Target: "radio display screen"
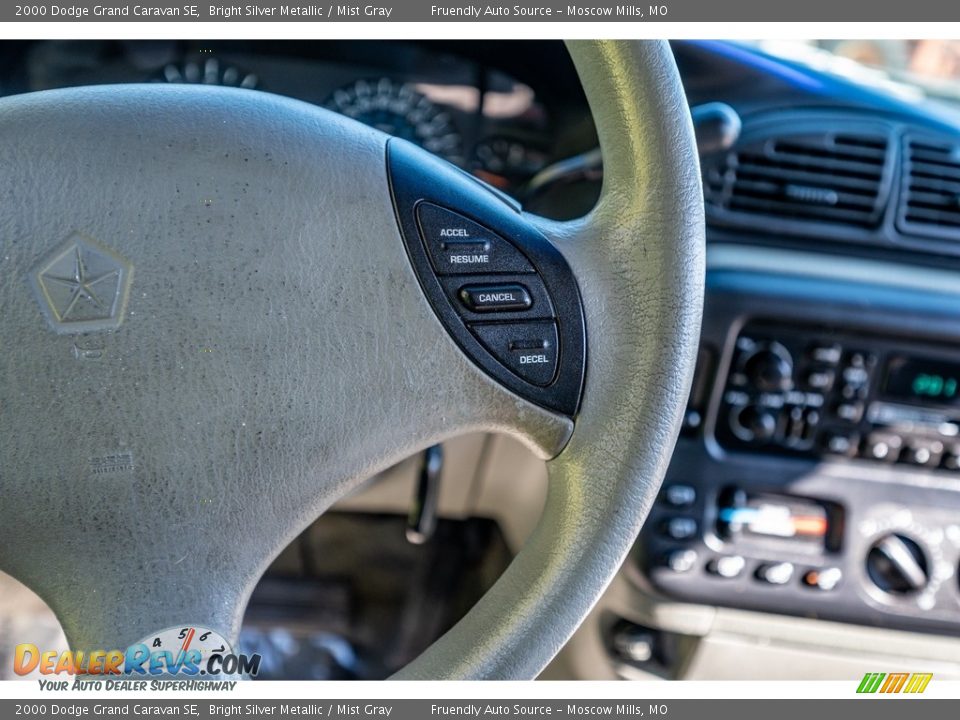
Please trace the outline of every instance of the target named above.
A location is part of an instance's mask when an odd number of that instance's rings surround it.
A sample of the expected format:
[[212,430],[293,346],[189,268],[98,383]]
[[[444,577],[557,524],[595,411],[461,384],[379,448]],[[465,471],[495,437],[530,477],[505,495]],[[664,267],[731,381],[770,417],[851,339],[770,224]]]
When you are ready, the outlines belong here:
[[960,363],[953,363],[934,359],[905,356],[894,356],[888,361],[883,391],[888,398],[923,404],[960,405]]

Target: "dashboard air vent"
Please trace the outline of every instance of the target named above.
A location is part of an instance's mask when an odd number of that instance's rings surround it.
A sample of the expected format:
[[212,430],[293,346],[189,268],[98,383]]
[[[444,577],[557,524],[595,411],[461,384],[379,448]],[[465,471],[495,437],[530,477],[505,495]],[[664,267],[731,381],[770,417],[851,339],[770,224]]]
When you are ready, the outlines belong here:
[[908,136],[905,141],[900,203],[897,222],[901,232],[915,235],[938,238],[960,240],[960,145],[949,142]]
[[728,217],[765,215],[783,220],[822,222],[863,227],[876,227],[881,221],[888,193],[890,148],[887,136],[827,132],[787,135],[743,143],[717,162],[704,164],[704,190],[707,207]]

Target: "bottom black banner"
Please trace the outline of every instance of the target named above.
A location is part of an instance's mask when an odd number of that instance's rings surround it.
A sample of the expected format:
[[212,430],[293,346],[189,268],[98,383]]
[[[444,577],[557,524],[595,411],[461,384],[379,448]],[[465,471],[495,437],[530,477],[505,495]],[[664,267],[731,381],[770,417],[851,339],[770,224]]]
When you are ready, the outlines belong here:
[[389,718],[393,720],[425,720],[429,718],[546,717],[570,718],[592,716],[624,719],[669,717],[673,720],[722,720],[726,718],[769,720],[807,720],[811,717],[829,718],[867,710],[862,703],[869,702],[870,720],[900,720],[906,710],[903,702],[910,702],[910,719],[941,718],[956,710],[956,701],[943,699],[888,698],[875,697],[827,700],[762,699],[686,700],[476,700],[309,700],[224,701],[207,699],[69,700],[0,700],[0,718],[25,717],[186,717],[198,719],[264,717],[331,718]]

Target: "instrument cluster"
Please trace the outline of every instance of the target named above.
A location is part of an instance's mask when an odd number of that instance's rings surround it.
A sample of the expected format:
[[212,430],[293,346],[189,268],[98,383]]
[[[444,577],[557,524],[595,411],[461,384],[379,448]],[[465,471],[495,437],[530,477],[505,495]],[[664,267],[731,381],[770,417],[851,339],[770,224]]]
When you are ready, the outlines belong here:
[[129,41],[49,41],[24,44],[17,72],[7,79],[2,89],[5,94],[79,85],[140,82],[184,83],[228,86],[289,96],[336,111],[395,136],[407,139],[521,200],[540,172],[575,153],[559,145],[553,116],[534,88],[493,66],[496,57],[462,56],[424,44],[402,43],[273,42]]

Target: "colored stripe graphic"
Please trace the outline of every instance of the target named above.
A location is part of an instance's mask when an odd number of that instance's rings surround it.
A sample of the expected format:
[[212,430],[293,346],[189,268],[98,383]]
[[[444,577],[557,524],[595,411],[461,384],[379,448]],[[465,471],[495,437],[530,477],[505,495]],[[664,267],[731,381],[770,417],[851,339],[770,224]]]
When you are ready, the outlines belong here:
[[881,693],[899,693],[905,684],[910,673],[890,673],[880,690]]
[[904,693],[915,694],[923,693],[933,677],[933,673],[911,673],[900,672],[896,673],[866,673],[859,684],[856,692],[860,694],[871,694],[875,693],[890,694]]
[[932,673],[917,673],[913,674],[904,691],[906,693],[923,693],[932,678]]
[[860,685],[857,690],[857,693],[872,693],[876,692],[886,675],[885,673],[867,673],[862,680]]

